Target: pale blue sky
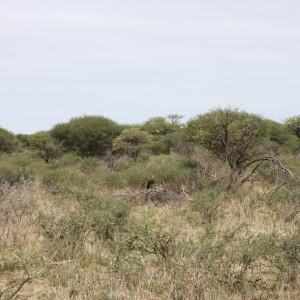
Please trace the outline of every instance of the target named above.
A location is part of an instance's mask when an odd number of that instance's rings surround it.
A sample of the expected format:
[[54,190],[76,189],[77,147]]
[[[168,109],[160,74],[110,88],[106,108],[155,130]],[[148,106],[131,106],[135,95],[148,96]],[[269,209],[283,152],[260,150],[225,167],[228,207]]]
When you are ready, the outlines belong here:
[[282,122],[288,117],[300,114],[300,1],[284,0],[222,0],[171,0],[84,0],[0,0],[0,126],[16,133],[30,133],[50,129],[56,124],[77,116],[94,114],[108,117],[120,123],[139,123],[155,116],[164,116],[175,113],[184,115],[187,120],[214,107],[231,105]]

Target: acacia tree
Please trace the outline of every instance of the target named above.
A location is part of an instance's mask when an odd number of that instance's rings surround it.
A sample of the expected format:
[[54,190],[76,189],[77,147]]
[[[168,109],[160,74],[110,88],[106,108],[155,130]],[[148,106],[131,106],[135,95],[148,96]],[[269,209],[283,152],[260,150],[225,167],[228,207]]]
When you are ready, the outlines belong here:
[[54,160],[59,159],[62,155],[62,150],[60,146],[51,136],[49,131],[40,131],[33,134],[27,136],[28,145],[31,149],[35,149],[39,150],[42,158],[48,163]]
[[125,154],[131,157],[135,160],[136,160],[139,154],[148,146],[150,141],[150,137],[148,133],[136,127],[132,127],[124,130],[121,133],[113,142],[113,151],[119,152],[123,154]]
[[[201,144],[217,156],[227,162],[230,168],[230,172],[228,188],[239,182],[243,182],[249,178],[262,163],[264,161],[270,161],[278,166],[283,167],[277,159],[269,157],[261,157],[258,146],[264,138],[266,133],[265,128],[265,121],[262,117],[239,110],[235,108],[228,107],[224,109],[220,108],[214,109],[205,114],[198,115],[196,118],[188,122],[186,131],[191,139]],[[253,167],[250,173],[245,176],[245,170],[250,167]]]
[[[294,133],[294,132],[287,127],[286,124],[279,123],[272,120],[266,120],[266,125],[267,131],[268,141],[266,141],[264,146],[274,148],[269,152],[274,154],[284,152],[295,152],[299,147],[299,143],[300,141]],[[300,119],[299,121],[299,126],[300,124]]]
[[180,121],[182,119],[182,115],[172,114],[166,117],[154,117],[149,119],[142,125],[142,129],[149,133],[151,136],[151,142],[150,149],[152,153],[157,155],[160,154],[169,154],[170,150],[177,142],[182,140],[182,134],[181,136],[183,125]]
[[17,150],[20,146],[20,142],[19,141],[15,135],[9,131],[3,128],[0,128],[0,152],[10,153]]
[[71,119],[68,123],[63,123],[55,125],[51,132],[51,136],[62,144],[67,151],[73,151],[82,157],[95,156],[103,156],[107,151],[112,149],[112,140],[121,132],[121,127],[115,122],[107,118],[99,116],[84,116]]
[[300,138],[300,115],[292,117],[291,117],[286,120],[285,123],[286,126],[299,138]]
[[170,123],[165,117],[154,117],[152,118],[151,118],[143,124],[143,129],[153,135],[157,135],[162,136],[175,131],[177,130],[179,126],[175,121],[173,122],[172,123],[172,118]]

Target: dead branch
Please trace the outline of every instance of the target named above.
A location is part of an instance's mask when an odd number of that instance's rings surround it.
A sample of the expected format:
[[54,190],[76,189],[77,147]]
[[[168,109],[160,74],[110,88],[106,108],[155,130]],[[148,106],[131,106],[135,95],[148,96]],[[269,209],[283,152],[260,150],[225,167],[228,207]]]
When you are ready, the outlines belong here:
[[162,179],[161,181],[161,185],[162,185],[165,192],[167,191],[167,190],[163,181]]
[[275,192],[288,183],[285,181],[279,184],[280,185],[275,186],[275,188],[270,191],[267,193],[266,192],[267,195]]
[[20,281],[21,282],[14,283],[10,285],[5,289],[1,291],[0,292],[0,298],[7,292],[16,288],[15,292],[14,290],[11,295],[9,295],[7,299],[13,299],[20,291],[24,286],[27,282],[28,283],[34,279],[41,278],[41,276],[30,276],[30,275],[26,267],[24,265],[24,269],[26,274],[26,278]]
[[252,169],[250,173],[244,177],[241,181],[241,183],[243,183],[249,180],[250,177],[254,175],[257,169],[262,165],[263,161],[259,161],[261,162],[258,162],[256,166]]
[[247,164],[246,164],[242,170],[242,171],[246,170],[249,166],[257,162],[260,162],[269,161],[278,167],[283,173],[288,175],[292,177],[293,177],[293,175],[291,171],[285,167],[283,165],[279,160],[271,156],[267,156],[265,157],[258,157],[254,159]]
[[253,177],[258,168],[262,165],[264,161],[270,162],[274,165],[275,165],[277,172],[277,181],[275,186],[272,190],[268,192],[268,194],[272,193],[276,191],[282,187],[287,184],[287,182],[286,177],[290,176],[293,177],[293,173],[287,168],[277,159],[271,156],[266,156],[262,157],[258,157],[247,163],[243,168],[239,170],[237,177],[241,176],[244,173],[246,173],[246,170],[253,165],[255,166],[250,170],[248,174],[244,175],[241,179],[236,181],[236,184],[242,184],[249,180],[251,176]]
[[295,216],[299,213],[300,213],[300,205],[297,205],[293,211],[292,213],[287,216],[286,216],[284,220],[285,224],[288,223],[290,223]]

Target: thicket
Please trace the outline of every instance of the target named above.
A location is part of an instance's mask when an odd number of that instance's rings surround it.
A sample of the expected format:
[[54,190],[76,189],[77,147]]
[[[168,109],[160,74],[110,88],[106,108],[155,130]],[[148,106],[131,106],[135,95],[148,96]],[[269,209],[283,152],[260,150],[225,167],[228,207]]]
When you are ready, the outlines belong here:
[[0,154],[3,153],[10,153],[14,151],[17,151],[20,145],[20,143],[19,141],[14,134],[7,130],[3,128],[0,128]]
[[[300,299],[300,211],[299,194],[300,158],[298,154],[299,138],[287,123],[282,124],[230,108],[214,109],[191,120],[186,124],[180,123],[181,115],[153,118],[140,125],[121,126],[103,117],[87,116],[73,119],[68,123],[55,125],[51,130],[30,135],[7,136],[21,146],[0,154],[0,299],[233,299]],[[147,179],[155,175],[154,188],[146,189]]]

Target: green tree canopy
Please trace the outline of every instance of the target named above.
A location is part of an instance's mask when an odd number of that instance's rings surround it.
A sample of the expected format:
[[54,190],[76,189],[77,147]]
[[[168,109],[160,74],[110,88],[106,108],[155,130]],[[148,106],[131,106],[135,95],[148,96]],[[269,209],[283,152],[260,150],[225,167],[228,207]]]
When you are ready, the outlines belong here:
[[166,117],[155,117],[151,118],[142,125],[142,129],[146,131],[151,134],[152,138],[151,139],[151,143],[149,147],[152,153],[158,155],[162,153],[166,154],[170,152],[171,147],[180,140],[182,139],[182,132],[183,124],[179,122],[182,118],[182,115],[172,114]]
[[60,158],[62,154],[62,151],[59,144],[52,138],[49,131],[42,131],[29,135],[28,136],[28,145],[31,149],[35,149],[40,151],[42,157],[47,163],[53,160]]
[[10,153],[19,149],[20,145],[20,142],[14,134],[7,130],[2,128],[0,128],[0,152]]
[[29,134],[27,138],[29,147],[33,149],[43,149],[47,143],[49,143],[52,139],[52,138],[49,131],[40,131],[30,135]]
[[174,115],[170,115],[170,122],[167,118],[163,117],[155,117],[151,118],[143,124],[142,128],[148,132],[153,135],[165,135],[173,132],[179,129],[180,127],[179,120],[182,116]]
[[291,117],[285,120],[285,124],[293,133],[294,134],[299,138],[300,138],[300,115],[296,115],[298,116]]
[[232,170],[235,170],[241,168],[254,157],[258,154],[258,147],[257,147],[264,137],[265,135],[265,124],[263,118],[257,115],[241,111],[235,108],[228,107],[224,109],[219,108],[214,109],[205,114],[198,115],[197,117],[188,122],[186,131],[190,138],[190,139],[199,143],[219,157],[226,160]]
[[113,142],[113,150],[121,152],[135,159],[137,158],[137,157],[141,152],[142,151],[146,149],[149,143],[150,139],[150,137],[148,133],[136,127],[132,127],[124,130],[121,133]]
[[16,136],[17,138],[21,143],[23,147],[28,147],[29,145],[29,135],[27,134],[17,134]]
[[283,124],[276,122],[272,120],[266,120],[266,132],[268,137],[270,141],[271,142],[275,143],[280,146],[280,148],[284,150],[285,151],[291,151],[296,150],[299,146],[299,141],[295,135]]
[[112,142],[120,132],[121,128],[117,123],[107,118],[100,116],[84,116],[71,119],[68,123],[62,123],[55,125],[51,132],[51,136],[58,141],[62,143],[63,147],[68,151],[73,151],[83,157],[94,156],[101,156],[105,154],[107,150],[112,150]]

